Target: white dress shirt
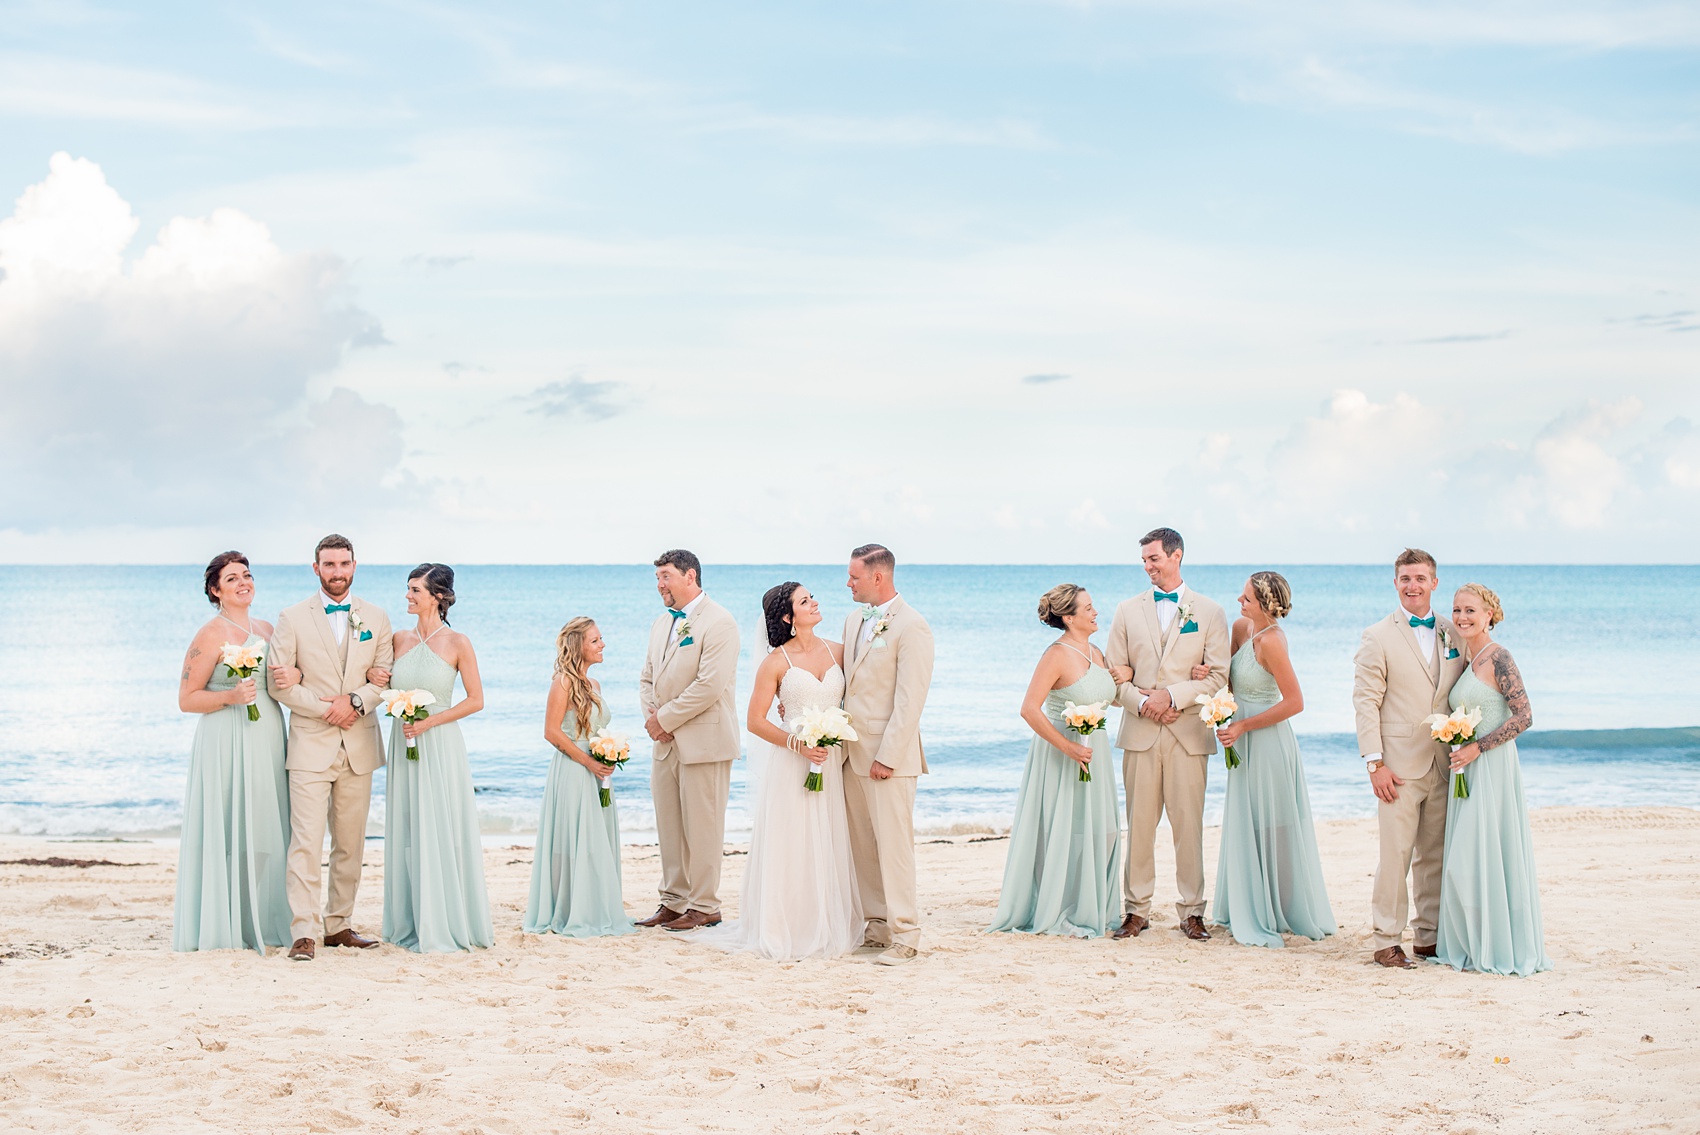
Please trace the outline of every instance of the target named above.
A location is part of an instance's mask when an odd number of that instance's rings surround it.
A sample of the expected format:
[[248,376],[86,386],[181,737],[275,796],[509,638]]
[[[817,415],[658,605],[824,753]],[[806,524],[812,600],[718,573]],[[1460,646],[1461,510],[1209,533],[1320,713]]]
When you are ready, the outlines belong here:
[[681,619],[677,618],[673,619],[670,641],[664,653],[669,653],[678,646],[680,640],[684,637],[680,632],[681,625],[688,622],[694,613],[699,607],[707,593],[699,591],[698,595],[678,609],[683,612],[685,617]]
[[889,613],[890,608],[899,596],[895,594],[892,599],[874,607],[874,617],[864,619],[860,640],[864,644],[870,643],[874,636],[874,628],[882,617]]
[[[341,646],[346,635],[348,623],[348,611],[339,611],[325,615],[330,621],[336,643]],[[322,606],[340,605],[339,601],[329,598],[321,589],[320,598]],[[351,595],[347,595],[340,603],[351,603]]]

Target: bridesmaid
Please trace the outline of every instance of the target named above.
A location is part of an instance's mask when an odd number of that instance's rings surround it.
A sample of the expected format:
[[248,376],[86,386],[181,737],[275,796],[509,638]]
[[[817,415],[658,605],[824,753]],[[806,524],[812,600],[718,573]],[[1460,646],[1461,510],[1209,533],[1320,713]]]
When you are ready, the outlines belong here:
[[[466,745],[458,721],[484,708],[482,684],[473,647],[468,637],[449,628],[446,614],[455,601],[453,570],[444,564],[425,563],[412,570],[407,580],[407,609],[417,620],[414,630],[397,631],[391,689],[428,689],[436,699],[425,718],[413,723],[394,722],[390,732],[387,758],[383,938],[415,952],[442,952],[491,946],[494,936],[483,871],[482,848]],[[457,672],[465,689],[465,698],[451,706]],[[411,740],[417,747],[417,760],[408,760],[405,749]]]
[[[1085,738],[1065,730],[1061,716],[1065,703],[1112,702],[1117,693],[1100,652],[1089,641],[1099,624],[1090,595],[1074,584],[1062,584],[1045,593],[1037,606],[1040,620],[1064,634],[1041,655],[1020,711],[1034,733],[1017,798],[999,907],[990,930],[1088,937],[1101,937],[1120,921],[1121,838],[1117,796],[1108,729],[1103,727]],[[1091,781],[1080,780],[1081,769],[1091,770]]]
[[1213,916],[1241,944],[1281,948],[1283,931],[1318,940],[1337,931],[1327,896],[1315,837],[1301,755],[1290,720],[1303,710],[1303,696],[1290,659],[1285,632],[1276,623],[1292,611],[1290,584],[1279,573],[1263,571],[1250,576],[1239,598],[1241,616],[1232,627],[1229,684],[1239,708],[1235,718],[1216,731],[1221,744],[1234,746],[1241,764],[1228,770]]
[[1470,662],[1451,689],[1449,705],[1482,710],[1475,741],[1454,751],[1451,762],[1453,774],[1461,773],[1470,795],[1448,800],[1436,959],[1456,969],[1525,976],[1553,968],[1544,950],[1544,936],[1532,844],[1515,738],[1532,725],[1532,711],[1524,683],[1508,649],[1491,639],[1491,631],[1505,616],[1497,594],[1484,586],[1469,582],[1454,595],[1453,619]]
[[600,780],[612,771],[592,758],[582,746],[611,720],[596,680],[588,677],[588,668],[603,661],[605,644],[594,621],[579,616],[568,622],[558,634],[555,671],[547,701],[544,737],[557,751],[550,763],[536,841],[529,900],[523,927],[528,933],[554,933],[570,937],[621,935],[637,932],[623,905],[617,805],[602,807],[599,800]]
[[[264,955],[266,946],[289,946],[290,914],[285,891],[285,860],[290,829],[283,715],[260,679],[238,679],[220,661],[220,649],[228,643],[269,647],[272,625],[249,615],[255,589],[247,557],[233,550],[215,557],[205,570],[204,591],[218,613],[195,633],[181,675],[179,709],[201,715],[192,744],[183,816],[173,930],[173,949],[182,951],[249,947]],[[248,706],[257,707],[259,721],[249,721]]]

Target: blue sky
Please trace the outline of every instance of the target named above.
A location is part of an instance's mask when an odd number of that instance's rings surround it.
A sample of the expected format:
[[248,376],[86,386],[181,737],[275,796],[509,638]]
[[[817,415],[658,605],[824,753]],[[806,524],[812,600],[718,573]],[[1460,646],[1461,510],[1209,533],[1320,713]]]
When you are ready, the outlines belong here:
[[1700,233],[1695,204],[1700,12],[1687,5],[1633,3],[1130,4],[538,5],[365,4],[203,7],[0,4],[0,390],[13,410],[0,428],[0,560],[195,561],[227,546],[288,560],[331,527],[351,533],[368,560],[629,561],[681,543],[717,560],[831,560],[869,538],[929,561],[1117,560],[1158,522],[1183,528],[1195,555],[1217,561],[1382,560],[1409,541],[1475,561],[1696,560],[1700,498]]

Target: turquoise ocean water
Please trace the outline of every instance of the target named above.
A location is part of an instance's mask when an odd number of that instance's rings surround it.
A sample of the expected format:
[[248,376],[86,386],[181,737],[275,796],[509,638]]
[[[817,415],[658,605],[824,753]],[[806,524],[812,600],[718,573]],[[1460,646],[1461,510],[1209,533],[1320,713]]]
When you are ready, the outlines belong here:
[[[0,567],[0,834],[170,836],[178,829],[192,718],[176,709],[176,680],[189,637],[209,615],[198,566],[87,567]],[[1441,590],[1476,579],[1498,590],[1510,616],[1499,636],[1515,653],[1532,695],[1536,730],[1521,744],[1530,805],[1700,804],[1700,567],[1446,566]],[[616,780],[623,830],[638,841],[651,829],[647,746],[637,709],[637,676],[649,624],[661,608],[648,566],[471,566],[459,569],[454,624],[474,640],[486,681],[487,710],[464,723],[486,833],[533,831],[551,749],[541,739],[555,631],[577,613],[596,617],[608,643],[607,660],[597,671],[619,727],[634,738],[634,759]],[[913,566],[899,569],[901,591],[932,623],[938,644],[936,674],[922,727],[933,773],[920,781],[917,826],[929,832],[1000,831],[1006,827],[1030,736],[1017,711],[1035,659],[1055,635],[1033,615],[1039,594],[1059,581],[1075,581],[1091,590],[1106,630],[1115,605],[1146,583],[1138,566]],[[1368,816],[1374,811],[1352,735],[1351,659],[1363,627],[1395,608],[1390,569],[1383,566],[1282,566],[1296,593],[1288,631],[1308,707],[1297,720],[1315,810],[1320,817]],[[819,595],[831,635],[851,609],[842,566],[710,566],[705,567],[707,591],[739,618],[744,633],[739,702],[762,651],[759,595],[775,582],[797,578]],[[312,593],[316,584],[306,566],[261,566],[255,612],[265,618]],[[404,566],[361,566],[354,590],[404,624]],[[1217,565],[1190,569],[1187,584],[1232,610],[1249,568]],[[740,760],[734,777],[728,836],[746,831],[750,769]],[[1212,763],[1208,819],[1220,817],[1220,756]],[[381,773],[370,830],[382,830]]]

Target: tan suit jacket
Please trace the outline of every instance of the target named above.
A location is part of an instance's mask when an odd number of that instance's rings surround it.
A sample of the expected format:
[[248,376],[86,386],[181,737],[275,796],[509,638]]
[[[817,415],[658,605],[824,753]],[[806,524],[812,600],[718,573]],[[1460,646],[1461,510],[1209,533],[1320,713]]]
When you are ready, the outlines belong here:
[[[1400,611],[1366,628],[1355,661],[1353,700],[1361,755],[1381,753],[1384,764],[1403,780],[1425,777],[1436,760],[1449,757],[1449,747],[1432,739],[1429,728],[1421,722],[1431,714],[1449,712],[1448,696],[1466,663],[1457,645],[1462,640],[1453,624],[1442,616],[1436,618],[1436,647],[1434,656],[1424,658],[1408,616]],[[1456,649],[1458,658],[1445,657]]]
[[740,646],[738,626],[729,612],[706,596],[689,617],[691,645],[677,646],[679,621],[665,613],[654,622],[640,677],[640,703],[646,715],[653,708],[660,726],[673,736],[673,741],[653,743],[653,761],[675,758],[685,765],[733,761],[740,755],[740,727],[735,704],[736,669]]
[[[1188,631],[1178,610],[1167,632],[1163,632],[1151,590],[1122,602],[1115,611],[1105,654],[1110,666],[1130,666],[1134,672],[1132,681],[1119,686],[1116,701],[1124,710],[1116,744],[1125,751],[1142,752],[1154,748],[1165,730],[1172,734],[1187,753],[1203,756],[1216,752],[1215,733],[1200,720],[1193,700],[1200,695],[1213,695],[1226,685],[1230,650],[1229,628],[1222,607],[1187,587],[1181,598],[1181,607],[1190,607],[1196,629]],[[1140,689],[1168,689],[1181,716],[1175,723],[1165,726],[1139,715]],[[1191,669],[1201,662],[1209,667],[1209,676],[1201,681],[1192,680]]]
[[[377,713],[382,689],[369,683],[365,672],[375,665],[389,670],[393,665],[392,628],[384,610],[351,596],[351,613],[358,615],[371,637],[363,641],[351,624],[345,635],[346,659],[339,646],[319,595],[284,610],[278,617],[272,641],[272,657],[268,660],[267,683],[273,698],[290,709],[286,769],[325,773],[335,763],[339,749],[346,748],[350,770],[364,776],[385,764]],[[358,693],[365,709],[359,721],[345,731],[323,720],[328,706],[321,698]],[[269,665],[296,667],[302,671],[302,681],[288,690],[278,690],[270,677]]]
[[889,627],[879,638],[885,645],[862,641],[865,624],[859,609],[847,619],[844,631],[846,686],[844,706],[860,739],[844,746],[852,773],[867,777],[875,760],[892,769],[894,777],[916,777],[928,771],[918,725],[930,687],[935,655],[934,637],[926,620],[898,596],[888,609]]

